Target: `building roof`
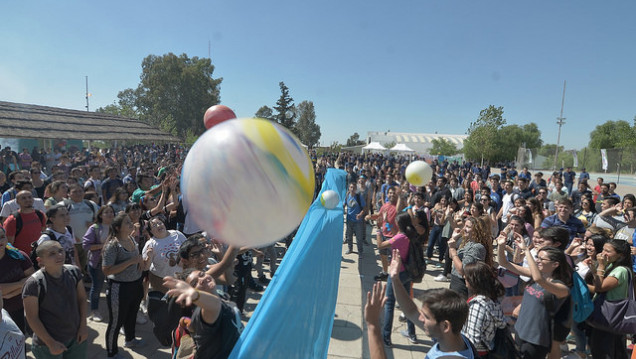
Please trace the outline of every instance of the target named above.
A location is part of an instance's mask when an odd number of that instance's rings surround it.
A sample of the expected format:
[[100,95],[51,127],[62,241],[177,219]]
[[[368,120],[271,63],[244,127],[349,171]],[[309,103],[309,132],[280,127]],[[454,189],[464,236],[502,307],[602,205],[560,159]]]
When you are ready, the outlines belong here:
[[11,138],[54,139],[101,140],[157,141],[178,142],[183,142],[178,138],[138,120],[102,113],[82,111],[51,107],[0,101],[0,137]]

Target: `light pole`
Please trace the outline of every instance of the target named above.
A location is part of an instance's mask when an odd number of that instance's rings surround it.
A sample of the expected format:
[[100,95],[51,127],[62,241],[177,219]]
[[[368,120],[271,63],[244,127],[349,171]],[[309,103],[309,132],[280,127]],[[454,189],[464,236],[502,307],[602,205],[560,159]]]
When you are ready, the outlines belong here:
[[565,119],[563,116],[564,101],[566,86],[566,81],[564,80],[563,92],[562,97],[562,101],[560,115],[557,119],[557,124],[559,125],[557,141],[555,152],[554,162],[553,166],[553,170],[556,170],[557,166],[558,156],[559,147],[560,143],[561,128],[564,123],[565,125]]

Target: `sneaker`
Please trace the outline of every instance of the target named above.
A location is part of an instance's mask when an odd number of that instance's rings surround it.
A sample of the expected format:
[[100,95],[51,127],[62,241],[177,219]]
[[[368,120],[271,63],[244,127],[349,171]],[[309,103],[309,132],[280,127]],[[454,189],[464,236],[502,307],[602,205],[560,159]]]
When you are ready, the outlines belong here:
[[404,313],[401,313],[398,319],[400,323],[401,322],[406,322],[407,320],[407,319]]
[[141,304],[140,305],[140,310],[145,314],[147,314],[147,309],[146,300],[142,300]]
[[450,279],[446,276],[442,274],[440,274],[434,278],[434,281],[439,282],[450,282]]
[[411,335],[410,336],[407,330],[403,330],[399,333],[404,337],[408,338],[408,341],[413,344],[417,344],[417,339],[415,334]]
[[142,312],[138,312],[137,314],[136,323],[142,325],[147,323],[148,321],[148,320]]
[[352,250],[351,249],[347,249],[344,254],[347,255],[352,253]]
[[96,311],[92,311],[90,318],[92,321],[97,322],[102,322],[103,320],[103,318],[99,312],[100,311],[94,310]]
[[386,281],[388,278],[388,274],[384,272],[381,272],[381,273],[375,276],[374,275],[374,280],[377,281]]
[[136,339],[134,339],[130,341],[125,341],[124,347],[129,348],[138,348],[143,346],[146,344],[144,340],[135,338]]
[[392,343],[390,338],[388,337],[383,337],[383,341],[385,346],[388,347],[392,347]]
[[265,274],[263,274],[259,276],[258,279],[259,282],[265,285],[269,284],[270,280],[266,278]]
[[441,263],[436,263],[435,266],[435,268],[440,269],[438,268],[442,268],[445,266]]
[[576,343],[576,339],[574,334],[571,333],[567,335],[566,340],[567,343],[574,344]]

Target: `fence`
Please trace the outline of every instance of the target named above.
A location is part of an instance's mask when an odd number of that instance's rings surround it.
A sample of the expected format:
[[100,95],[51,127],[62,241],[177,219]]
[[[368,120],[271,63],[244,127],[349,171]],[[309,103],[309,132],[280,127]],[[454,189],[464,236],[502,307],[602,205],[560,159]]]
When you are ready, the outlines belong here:
[[[636,149],[622,149],[618,148],[602,150],[589,148],[585,148],[582,150],[570,150],[560,151],[555,166],[554,157],[554,153],[547,153],[536,148],[532,149],[528,149],[520,147],[517,156],[517,163],[519,167],[527,166],[530,169],[555,169],[570,167],[578,169],[586,168],[587,172],[631,173],[632,175],[636,170]],[[601,152],[605,151],[605,157]]]

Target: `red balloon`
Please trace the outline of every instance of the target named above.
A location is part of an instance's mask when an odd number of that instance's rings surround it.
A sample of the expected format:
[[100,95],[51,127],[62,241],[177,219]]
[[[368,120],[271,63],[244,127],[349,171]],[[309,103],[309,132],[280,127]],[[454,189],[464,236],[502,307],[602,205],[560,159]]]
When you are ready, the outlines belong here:
[[236,117],[235,113],[228,107],[223,105],[214,105],[207,109],[204,116],[204,124],[207,130],[220,123],[230,119],[235,119]]

